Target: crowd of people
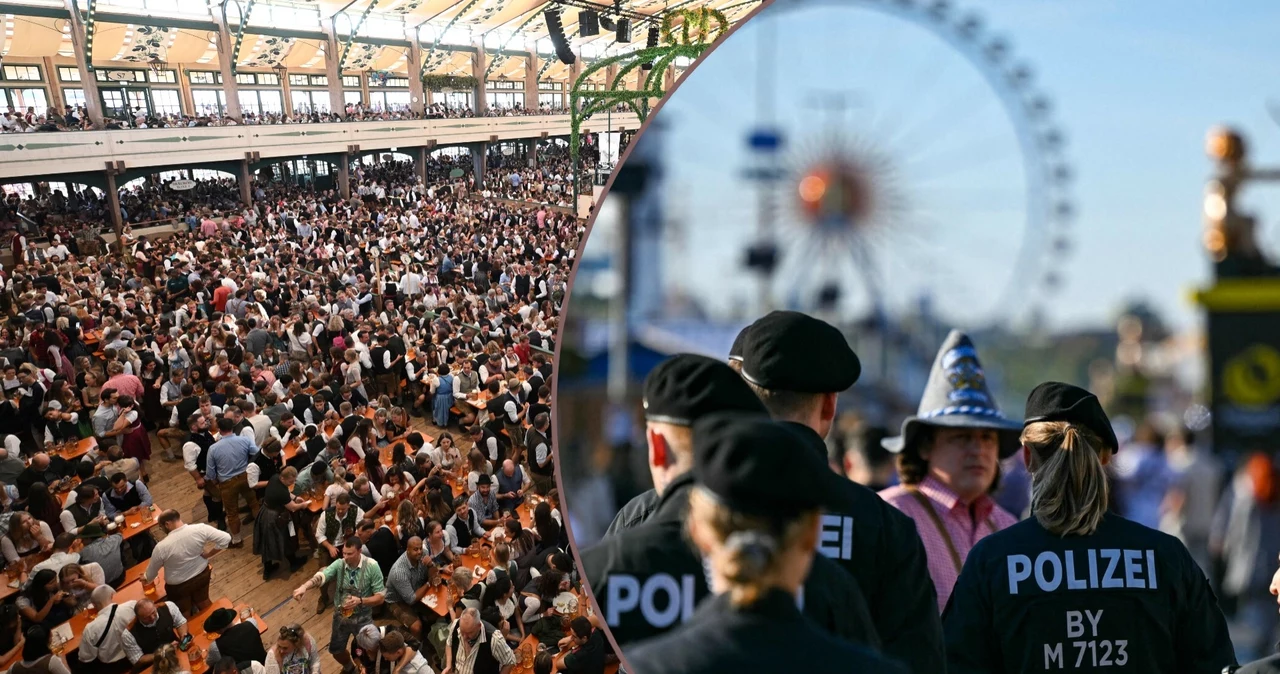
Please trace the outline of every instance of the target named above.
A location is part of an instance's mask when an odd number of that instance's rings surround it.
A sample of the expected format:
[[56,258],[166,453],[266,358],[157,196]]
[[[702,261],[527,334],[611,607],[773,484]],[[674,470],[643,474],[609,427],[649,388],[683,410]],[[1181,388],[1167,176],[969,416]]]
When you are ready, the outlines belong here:
[[[165,238],[125,237],[121,251],[87,255],[60,242],[44,247],[38,262],[3,270],[0,337],[0,550],[20,589],[14,603],[0,605],[0,650],[13,659],[13,673],[145,670],[175,674],[184,667],[187,636],[209,635],[209,669],[317,674],[324,649],[348,672],[499,671],[523,653],[533,671],[603,672],[603,635],[585,609],[556,494],[550,426],[552,359],[566,279],[586,223],[568,213],[534,203],[485,200],[442,159],[430,166],[425,185],[407,161],[353,167],[350,199],[331,189],[258,181],[252,207],[216,208],[217,184],[175,209],[189,226]],[[217,550],[250,544],[266,579],[301,571],[315,556],[322,564],[294,595],[317,591],[317,612],[333,611],[328,638],[289,624],[264,646],[256,618],[211,607],[209,557]],[[204,505],[188,515],[152,502],[157,460],[177,463]],[[133,567],[144,567],[137,582],[152,583],[163,574],[168,597],[117,602],[116,597]],[[83,611],[93,611],[72,658],[49,635]],[[121,536],[115,517],[149,512],[164,536]],[[62,442],[97,441],[82,457],[66,459]],[[493,565],[482,578],[466,562],[481,557]],[[529,638],[550,647],[535,658]],[[438,611],[423,602],[427,594],[439,595]]]
[[[406,105],[366,105],[362,103],[348,103],[340,114],[327,108],[297,107],[289,113],[244,111],[238,119],[221,110],[198,110],[191,114],[151,112],[138,106],[121,111],[104,111],[104,128],[108,130],[158,128],[179,128],[254,125],[291,124],[469,118],[481,116],[502,117],[569,114],[569,108],[543,103],[536,107],[492,104],[484,108],[481,115],[470,105],[438,103],[427,105],[421,113]],[[59,107],[49,106],[41,113],[32,105],[21,111],[10,106],[0,118],[0,133],[15,133],[95,130],[84,105]]]
[[[12,191],[0,203],[0,228],[16,259],[40,263],[47,255],[47,251],[75,245],[75,239],[87,229],[92,230],[89,241],[97,244],[97,234],[110,230],[109,204],[101,190],[69,183],[63,188],[44,190],[25,196]],[[241,195],[235,177],[196,179],[191,189],[175,190],[169,188],[170,179],[151,178],[132,182],[119,188],[118,195],[122,221],[128,226],[153,226],[179,220],[192,230],[199,225],[201,210],[230,213],[242,210]],[[491,151],[482,198],[498,197],[568,208],[572,206],[572,171],[566,147],[548,144],[538,150],[541,161],[537,168],[517,166],[525,157],[508,157]],[[427,181],[433,185],[447,183],[456,168],[463,172],[462,181],[468,181],[474,167],[468,154],[455,157],[443,155],[428,160]],[[406,183],[367,181],[359,179],[351,184],[363,196],[382,194],[400,200],[407,194]],[[40,238],[56,245],[48,249],[32,245]],[[265,198],[266,190],[260,186],[253,189],[257,199]],[[594,154],[583,153],[587,162],[594,161]]]
[[[891,465],[868,464],[866,448],[851,448],[853,461],[829,461],[838,397],[858,380],[862,366],[838,328],[802,313],[779,311],[762,317],[740,333],[725,361],[687,354],[673,356],[648,373],[643,389],[648,463],[654,488],[625,504],[599,543],[582,551],[583,572],[628,663],[640,674],[851,669],[874,671],[986,673],[1035,671],[1280,672],[1274,629],[1280,582],[1276,553],[1274,465],[1264,454],[1247,459],[1221,501],[1214,485],[1216,473],[1188,433],[1173,434],[1163,452],[1149,426],[1122,441],[1096,396],[1074,385],[1046,381],[1030,392],[1020,422],[1003,414],[992,395],[972,339],[954,330],[940,347],[916,413],[892,436],[877,439]],[[1208,559],[1234,544],[1222,590],[1270,613],[1269,628],[1249,639],[1233,635],[1212,585]]]

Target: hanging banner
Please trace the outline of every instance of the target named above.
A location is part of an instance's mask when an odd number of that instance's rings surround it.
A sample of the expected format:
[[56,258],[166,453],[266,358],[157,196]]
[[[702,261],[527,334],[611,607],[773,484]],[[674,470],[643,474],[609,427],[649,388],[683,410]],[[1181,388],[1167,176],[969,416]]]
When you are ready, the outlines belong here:
[[179,191],[183,191],[192,189],[196,186],[196,182],[194,180],[186,179],[178,179],[169,183],[168,186],[171,190]]

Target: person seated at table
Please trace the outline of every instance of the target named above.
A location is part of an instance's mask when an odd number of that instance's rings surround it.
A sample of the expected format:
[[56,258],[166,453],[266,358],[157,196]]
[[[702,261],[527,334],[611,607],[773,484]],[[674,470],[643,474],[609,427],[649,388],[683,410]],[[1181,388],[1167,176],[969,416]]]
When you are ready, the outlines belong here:
[[478,515],[470,506],[470,497],[461,494],[454,502],[454,514],[445,522],[455,554],[462,554],[471,545],[472,541],[477,540],[484,536],[485,532]]
[[332,465],[332,473],[333,477],[331,483],[326,488],[324,494],[326,509],[332,506],[339,495],[346,495],[350,500],[350,494],[352,485],[348,480],[354,476],[339,462]]
[[122,642],[126,655],[133,666],[135,672],[140,672],[152,666],[155,651],[163,644],[179,642],[188,634],[187,620],[172,602],[164,602],[159,605],[148,599],[142,599],[135,604],[135,621],[122,636]]
[[525,636],[525,628],[522,621],[521,613],[518,609],[514,585],[509,577],[503,576],[487,584],[480,603],[480,615],[485,622],[496,626],[501,634],[511,643],[518,644]]
[[[95,473],[97,469],[97,465],[87,461],[81,461],[76,463],[75,468],[76,475],[79,479],[81,485],[91,485],[97,488],[100,493],[104,493],[111,489],[111,485],[107,474]],[[78,493],[73,489],[67,496],[67,500],[64,506],[68,507],[74,503]],[[104,467],[107,462],[103,462]]]
[[360,507],[363,511],[372,515],[377,515],[384,506],[384,502],[367,475],[359,475],[353,480],[350,492],[350,498],[352,503]]
[[[476,423],[468,429],[470,437],[474,444],[473,451],[481,452],[482,456],[491,464],[495,464],[507,455],[507,447],[504,438],[485,426]],[[492,473],[492,466],[487,470]]]
[[401,547],[406,548],[410,539],[416,537],[423,540],[426,536],[426,520],[419,515],[416,504],[410,500],[403,500],[397,508],[396,521],[396,530]]
[[474,510],[483,528],[487,530],[492,529],[502,523],[502,516],[497,500],[496,495],[492,493],[492,480],[488,474],[482,474],[477,481],[476,491],[470,496],[469,507]]
[[468,493],[475,493],[478,487],[480,476],[492,476],[493,470],[493,464],[481,453],[479,449],[473,448],[468,454],[468,463],[469,471],[467,479],[467,489]]
[[41,625],[51,629],[69,620],[75,612],[76,601],[74,597],[62,590],[58,580],[58,573],[45,568],[33,575],[27,585],[19,595],[16,602],[17,607],[27,625]]
[[450,580],[449,594],[452,599],[450,610],[451,617],[455,620],[467,609],[474,609],[478,611],[485,587],[483,583],[473,580],[472,569],[460,566],[453,570]]
[[2,604],[0,608],[0,662],[9,662],[20,654],[25,642],[22,630],[21,616],[15,604]]
[[55,538],[48,524],[33,517],[27,512],[17,511],[8,520],[9,529],[6,535],[0,539],[0,549],[3,553],[5,562],[10,564],[18,562],[23,558],[50,550],[55,545]]
[[71,674],[62,656],[53,656],[50,646],[51,630],[41,625],[33,625],[25,631],[21,660],[9,669],[10,674]]
[[394,674],[434,674],[426,659],[419,650],[410,647],[399,632],[390,630],[381,639],[379,644],[382,660],[390,665],[390,671]]
[[93,523],[104,526],[112,518],[107,515],[99,489],[92,485],[82,484],[76,488],[76,498],[74,503],[60,512],[59,520],[63,531],[79,534],[81,528],[88,524]]
[[[153,505],[153,499],[148,489],[143,481],[129,481],[124,473],[118,472],[110,475],[111,489],[103,493],[103,503],[106,516],[112,519],[119,515],[133,515]],[[139,562],[149,559],[155,545],[154,540],[150,535],[139,535],[133,537],[128,541],[135,560]]]
[[101,566],[95,563],[78,564],[74,563],[63,566],[58,573],[60,589],[74,599],[73,611],[78,612],[88,606],[91,602],[91,594],[96,588],[105,584],[105,580]]
[[493,567],[488,573],[484,580],[487,585],[491,585],[500,577],[514,578],[517,572],[516,562],[512,558],[512,547],[505,542],[499,542],[493,548]]
[[294,494],[309,499],[317,489],[325,491],[333,479],[333,473],[326,462],[317,460],[311,463],[304,469],[299,469],[297,479],[292,490]]
[[419,491],[425,487],[425,478],[421,481],[414,481],[411,474],[396,470],[389,470],[385,477],[385,481],[380,491],[381,502],[394,503],[400,499],[414,499]]
[[527,480],[523,470],[511,458],[502,462],[502,470],[496,475],[499,508],[504,512],[514,512],[518,506],[526,502],[525,491]]
[[569,648],[568,652],[555,657],[555,671],[567,674],[603,674],[605,665],[606,647],[603,631],[594,627],[589,619],[584,616],[579,616],[572,619],[570,624],[571,634],[562,639],[558,644],[561,649]]
[[[108,585],[98,585],[89,596],[99,615],[86,625],[80,637],[80,650],[74,663],[77,671],[107,672],[111,674],[121,674],[129,669],[130,663],[124,652],[124,634],[133,620],[136,602],[132,601],[116,604],[114,599],[115,591]],[[92,670],[85,665],[92,665]]]
[[398,540],[394,532],[388,523],[381,519],[364,518],[358,523],[356,534],[363,544],[362,553],[376,561],[385,578],[401,553]]
[[516,657],[504,638],[495,633],[497,628],[481,620],[478,609],[468,608],[450,625],[445,645],[445,672],[479,672],[510,671],[517,663]]
[[159,647],[153,654],[153,663],[152,674],[190,674],[189,670],[183,667],[178,656],[178,650],[175,644],[167,643]]
[[315,641],[299,624],[295,623],[280,628],[279,635],[273,647],[267,651],[265,666],[265,674],[320,674],[320,650]]
[[423,542],[421,538],[414,536],[409,538],[404,551],[392,566],[386,577],[386,604],[393,617],[412,632],[417,638],[423,638],[422,629],[424,623],[421,600],[432,588],[428,581],[431,564],[424,562]]
[[[512,516],[503,520],[504,536],[511,549],[512,555],[517,561],[525,559],[530,554],[535,552],[537,548],[537,539],[531,531],[525,529],[517,517]],[[527,564],[534,560],[525,560]]]
[[230,608],[221,608],[214,610],[205,620],[201,628],[207,634],[217,634],[217,638],[210,643],[206,654],[211,662],[225,656],[231,658],[238,663],[241,670],[251,667],[249,663],[265,664],[267,656],[260,634],[260,626],[256,617],[252,616],[246,620],[237,622],[237,610]]
[[[527,625],[536,625],[545,617],[553,617],[555,613],[554,602],[560,594],[571,590],[572,584],[567,574],[553,569],[531,580],[521,591],[521,597],[524,603],[524,608],[521,620]],[[556,624],[558,630],[559,620],[547,621]]]
[[106,464],[99,464],[100,473],[108,476],[117,473],[124,473],[130,482],[135,482],[142,478],[144,474],[138,459],[126,457],[123,449],[116,444],[106,449]]
[[83,527],[78,538],[85,543],[80,552],[81,564],[96,563],[101,566],[108,585],[118,588],[124,577],[124,570],[122,554],[123,538],[119,533],[108,534],[100,524],[90,523]]
[[533,674],[553,674],[554,668],[554,659],[551,653],[547,651],[543,651],[538,653],[535,657],[532,669]]

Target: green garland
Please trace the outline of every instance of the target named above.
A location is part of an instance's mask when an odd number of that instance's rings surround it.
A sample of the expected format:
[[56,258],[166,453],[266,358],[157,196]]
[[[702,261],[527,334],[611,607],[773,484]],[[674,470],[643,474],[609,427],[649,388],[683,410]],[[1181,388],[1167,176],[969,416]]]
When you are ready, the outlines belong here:
[[[341,57],[338,65],[340,71],[344,68],[346,60],[356,36],[370,14],[379,3],[379,0],[373,0],[365,9],[345,41]],[[336,35],[336,20],[333,26]]]
[[[587,117],[621,103],[628,104],[643,125],[648,113],[647,101],[651,98],[661,99],[667,93],[663,90],[661,74],[673,60],[681,56],[696,59],[710,47],[710,43],[695,44],[671,44],[603,58],[588,65],[573,84],[570,93],[571,125],[570,145],[571,161],[574,173],[574,204],[579,194],[579,159],[581,126]],[[608,91],[588,91],[583,88],[593,74],[618,63],[622,64]],[[627,74],[644,63],[654,62],[655,66],[650,72],[644,89],[638,91],[619,89]]]
[[437,75],[433,74],[427,74],[422,77],[424,88],[433,92],[439,92],[446,89],[474,90],[478,84],[478,80],[472,76]]
[[231,63],[231,71],[233,75],[237,73],[239,57],[243,43],[244,32],[255,4],[256,0],[248,0],[244,15],[240,19],[236,34]]
[[[661,31],[663,41],[669,45],[682,44],[704,44],[713,42],[729,29],[729,20],[723,12],[705,7],[691,9],[681,9],[664,15]],[[674,23],[677,17],[683,17],[680,39],[677,41],[674,31]],[[716,22],[715,35],[711,35],[710,23],[713,18]]]
[[[470,0],[439,32],[431,47],[426,51],[426,57],[429,58],[438,49],[445,34],[466,14],[478,4],[481,0]],[[420,74],[426,76],[425,61],[422,68],[420,68]]]

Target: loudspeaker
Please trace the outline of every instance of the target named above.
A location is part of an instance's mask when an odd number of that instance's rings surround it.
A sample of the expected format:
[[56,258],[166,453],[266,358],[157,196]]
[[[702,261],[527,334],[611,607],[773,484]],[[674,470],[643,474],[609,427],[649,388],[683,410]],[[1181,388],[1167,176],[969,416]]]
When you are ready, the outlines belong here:
[[616,25],[612,18],[607,15],[601,15],[599,18],[600,25],[603,29],[611,32],[616,30]]
[[619,43],[629,43],[631,40],[631,27],[630,20],[624,17],[618,19],[616,30],[616,41]]
[[[659,46],[660,38],[660,30],[658,26],[649,26],[646,48],[651,49]],[[650,61],[641,65],[641,69],[647,71],[651,70],[654,62]]]
[[555,9],[549,9],[544,12],[544,16],[553,46],[560,61],[567,65],[572,65],[577,58],[570,49],[565,37],[560,12]]
[[579,31],[580,37],[592,37],[599,34],[600,25],[598,12],[591,10],[582,10],[578,13]]

